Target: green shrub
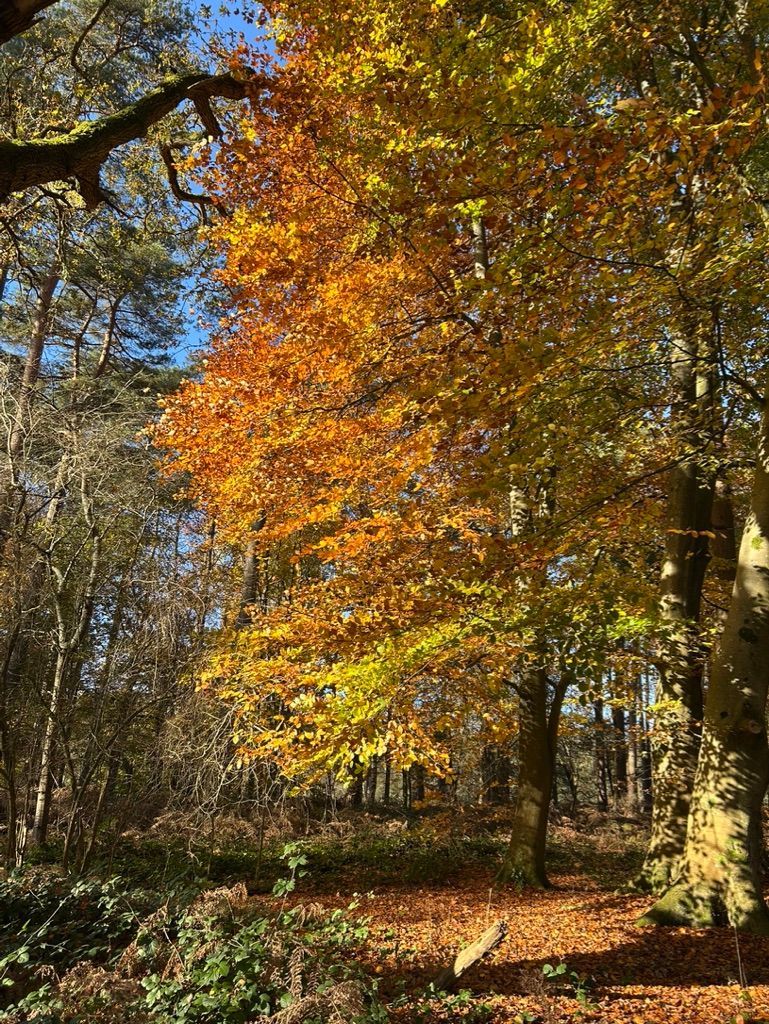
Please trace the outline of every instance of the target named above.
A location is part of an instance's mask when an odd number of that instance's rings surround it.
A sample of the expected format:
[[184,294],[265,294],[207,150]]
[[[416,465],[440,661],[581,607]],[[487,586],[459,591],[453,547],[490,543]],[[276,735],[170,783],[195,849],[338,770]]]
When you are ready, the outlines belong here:
[[[299,1000],[313,997],[321,1003],[332,988],[336,997],[351,1000],[349,1017],[373,1022],[381,1018],[374,987],[355,964],[354,953],[367,934],[366,924],[339,910],[328,912],[318,906],[301,906],[269,915],[250,898],[244,885],[200,892],[190,901],[191,892],[157,908],[140,922],[136,910],[147,894],[126,892],[117,878],[105,883],[37,878],[34,886],[14,880],[8,885],[11,913],[6,907],[7,926],[27,915],[22,924],[27,938],[15,947],[17,968],[25,968],[37,986],[18,995],[1,1019],[18,1024],[73,1024],[84,1021],[100,1024],[129,1021],[133,1024],[239,1024],[271,1014]],[[291,875],[279,892],[289,892],[295,876],[302,872],[304,856],[292,845],[284,858]],[[54,921],[58,932],[56,942],[46,940]],[[86,945],[89,927],[96,942]]]
[[8,982],[8,970],[12,964],[42,963],[65,968],[81,960],[103,961],[123,945],[135,931],[138,923],[158,901],[148,891],[131,888],[120,876],[104,880],[80,879],[36,871],[21,875],[13,875],[0,883],[0,976]]

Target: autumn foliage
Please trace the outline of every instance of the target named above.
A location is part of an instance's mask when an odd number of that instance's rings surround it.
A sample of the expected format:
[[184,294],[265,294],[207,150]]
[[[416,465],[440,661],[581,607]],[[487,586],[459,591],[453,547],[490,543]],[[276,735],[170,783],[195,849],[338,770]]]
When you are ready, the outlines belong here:
[[[345,10],[274,5],[277,51],[269,106],[256,104],[218,160],[214,180],[233,215],[211,232],[226,261],[220,276],[234,300],[200,378],[189,382],[167,407],[161,437],[227,541],[245,546],[258,522],[257,548],[289,564],[290,582],[253,628],[224,640],[208,676],[242,710],[244,746],[267,744],[274,756],[340,769],[385,748],[405,765],[418,756],[441,771],[440,737],[474,716],[499,732],[511,729],[513,669],[539,656],[589,689],[600,664],[651,623],[644,563],[658,528],[661,476],[676,457],[663,418],[669,397],[660,359],[670,321],[684,316],[718,320],[727,359],[750,360],[743,340],[761,330],[750,310],[764,251],[762,234],[743,231],[747,198],[738,168],[762,131],[761,65],[730,67],[731,51],[719,55],[728,78],[702,103],[664,81],[638,95],[637,66],[669,45],[684,5],[669,7],[665,22],[649,23],[634,5],[533,5],[513,19],[491,9],[458,17],[451,4],[345,5]],[[527,529],[515,529],[510,488],[518,495]],[[687,198],[696,187],[704,195],[695,212]]]

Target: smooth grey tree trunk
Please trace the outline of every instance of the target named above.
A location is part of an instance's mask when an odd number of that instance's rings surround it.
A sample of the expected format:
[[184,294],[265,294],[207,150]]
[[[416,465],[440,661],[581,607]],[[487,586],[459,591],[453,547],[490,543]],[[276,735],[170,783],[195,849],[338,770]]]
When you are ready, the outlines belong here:
[[766,703],[769,686],[769,387],[759,433],[750,508],[741,539],[735,580],[723,633],[713,657],[705,711],[702,743],[689,815],[685,846],[679,876],[639,923],[703,926],[726,923],[745,930],[769,934],[769,913],[764,902],[761,883],[761,809],[769,775],[769,747],[767,743]]

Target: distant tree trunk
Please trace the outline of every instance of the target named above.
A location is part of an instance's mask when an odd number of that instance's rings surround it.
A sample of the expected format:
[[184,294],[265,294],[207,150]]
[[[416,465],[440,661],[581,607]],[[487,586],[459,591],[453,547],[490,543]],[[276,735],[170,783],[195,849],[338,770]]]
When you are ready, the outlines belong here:
[[569,811],[572,816],[575,812],[578,804],[578,791],[573,769],[570,765],[564,762],[559,762],[557,767],[560,767],[562,776],[568,787],[570,796],[570,806]]
[[650,813],[653,805],[652,766],[652,757],[650,733],[647,710],[650,690],[648,669],[643,675],[641,685],[641,708],[639,725],[640,731],[639,747],[640,751],[640,786],[642,810],[646,813]]
[[619,811],[625,810],[627,806],[628,788],[628,740],[626,728],[625,712],[623,708],[613,704],[612,711],[614,759],[613,790],[615,809]]
[[401,775],[402,789],[402,803],[404,810],[408,811],[411,807],[411,773],[410,768],[402,771]]
[[252,611],[257,604],[258,596],[258,568],[259,560],[257,538],[251,537],[247,542],[243,565],[243,573],[238,614],[235,623],[235,629],[241,629],[253,624]]
[[556,685],[551,707],[548,713],[548,677],[545,668],[538,667],[527,671],[520,683],[519,702],[518,781],[511,837],[498,878],[500,882],[511,882],[541,888],[548,886],[545,863],[548,816],[553,787],[558,728],[561,708],[567,684],[563,676]]
[[716,386],[712,340],[697,323],[689,323],[672,336],[671,374],[676,393],[672,411],[681,457],[669,475],[664,560],[661,579],[660,611],[668,631],[663,646],[653,736],[653,812],[650,842],[642,870],[633,885],[642,891],[661,892],[677,873],[686,838],[688,810],[696,770],[703,709],[702,682],[703,665],[699,624],[703,583],[709,558],[708,534],[711,530],[715,477],[711,448],[713,444]]
[[0,543],[7,538],[14,520],[14,494],[19,474],[19,464],[28,434],[35,390],[39,380],[54,295],[59,282],[58,271],[52,271],[43,278],[38,293],[30,342],[27,350],[17,402],[6,445],[7,461],[4,473],[3,492],[0,498]]
[[354,777],[348,789],[348,798],[350,808],[358,810],[362,808],[363,804],[363,776],[358,773]]
[[593,702],[594,714],[596,726],[594,738],[594,762],[597,798],[596,803],[597,808],[604,812],[608,810],[608,784],[607,761],[606,738],[603,699],[598,699]]
[[425,769],[423,765],[415,764],[411,769],[410,775],[411,783],[411,803],[416,802],[423,803],[426,797],[425,780]]
[[736,570],[737,552],[735,521],[731,488],[728,482],[722,475],[716,480],[712,514],[712,529],[714,536],[711,541],[711,549],[712,561],[710,569],[716,578],[733,582]]
[[0,768],[6,791],[6,834],[5,863],[7,868],[12,868],[16,862],[16,835],[18,816],[16,747],[14,731],[11,727],[10,716],[9,697],[12,681],[11,663],[18,644],[22,623],[21,614],[18,614],[13,626],[8,631],[2,664],[0,670]]
[[761,809],[769,775],[769,747],[767,743],[766,703],[769,686],[769,391],[768,387],[758,441],[750,507],[739,551],[736,576],[723,633],[712,660],[705,713],[703,737],[688,820],[686,842],[679,873],[675,881],[641,921],[647,923],[700,926],[728,923],[739,929],[769,934],[769,913],[763,899],[761,879]]
[[[101,537],[96,528],[92,504],[87,512],[87,516],[91,539],[91,553],[89,573],[81,600],[76,610],[77,621],[68,632],[66,620],[65,591],[67,576],[72,567],[72,562],[64,573],[56,567],[48,555],[49,572],[53,583],[53,600],[56,618],[56,657],[53,679],[47,703],[45,723],[41,745],[40,762],[31,840],[33,845],[42,845],[46,839],[52,779],[51,770],[55,736],[58,729],[67,671],[74,652],[78,651],[90,625],[94,605],[96,580],[101,558]],[[83,497],[84,507],[89,508],[84,490]]]
[[67,664],[67,650],[60,650],[57,654],[54,676],[49,699],[42,741],[35,801],[34,817],[30,838],[32,845],[38,846],[46,842],[52,781],[52,762],[55,736],[58,725],[58,719]]
[[391,795],[391,760],[389,755],[385,755],[384,762],[383,791],[383,804],[389,807]]
[[626,809],[630,815],[636,815],[640,807],[640,775],[641,765],[637,715],[638,709],[638,703],[637,680],[627,714],[627,772],[626,795]]
[[504,805],[510,803],[510,758],[508,753],[500,744],[488,743],[483,746],[481,758],[482,802],[489,805]]
[[379,767],[379,757],[375,754],[371,760],[366,773],[365,784],[365,797],[366,805],[369,810],[373,809],[376,803]]

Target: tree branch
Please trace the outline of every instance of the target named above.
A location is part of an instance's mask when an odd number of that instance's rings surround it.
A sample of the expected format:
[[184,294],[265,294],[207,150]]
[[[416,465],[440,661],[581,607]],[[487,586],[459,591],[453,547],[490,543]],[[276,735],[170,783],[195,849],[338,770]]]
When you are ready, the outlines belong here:
[[57,0],[0,0],[0,46],[30,28],[38,20],[36,16],[43,10],[52,5]]
[[[150,128],[185,100],[190,100],[201,110],[211,97],[243,99],[248,87],[229,74],[211,76],[203,73],[192,73],[170,77],[145,96],[117,112],[94,121],[83,121],[67,134],[44,139],[18,140],[0,140],[0,202],[12,193],[49,182],[74,178],[89,209],[95,207],[106,198],[101,188],[99,178],[102,165],[113,150],[126,143],[144,137]],[[253,79],[248,88],[264,88],[266,79]]]

